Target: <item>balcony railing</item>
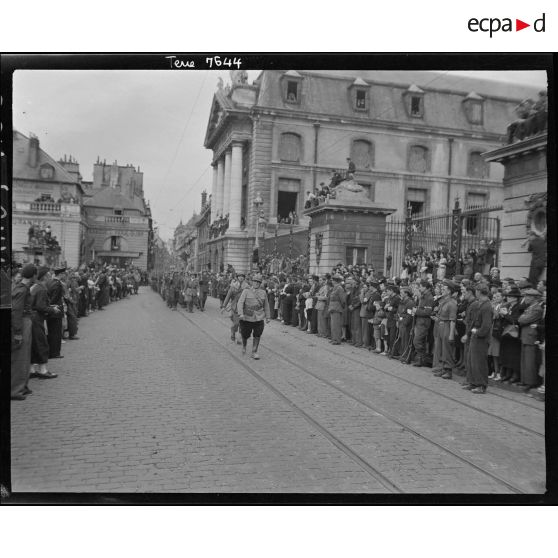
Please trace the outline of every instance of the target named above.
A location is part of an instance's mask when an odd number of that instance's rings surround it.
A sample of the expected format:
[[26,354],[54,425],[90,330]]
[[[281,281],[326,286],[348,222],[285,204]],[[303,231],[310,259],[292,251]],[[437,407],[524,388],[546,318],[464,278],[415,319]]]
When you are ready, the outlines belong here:
[[108,223],[129,223],[130,221],[130,217],[126,216],[122,216],[116,215],[114,216],[105,216],[105,222]]
[[57,213],[61,211],[61,204],[49,202],[30,202],[30,211],[51,212],[51,213],[55,212]]

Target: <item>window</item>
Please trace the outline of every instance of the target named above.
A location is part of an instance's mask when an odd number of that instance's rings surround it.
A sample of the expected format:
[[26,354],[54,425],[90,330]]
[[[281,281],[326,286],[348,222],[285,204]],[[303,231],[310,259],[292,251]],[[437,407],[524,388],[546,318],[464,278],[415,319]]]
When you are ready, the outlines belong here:
[[114,215],[122,215],[123,213],[122,214],[122,209],[114,209]]
[[479,95],[474,92],[470,92],[467,96],[463,101],[463,107],[467,121],[472,124],[481,125],[483,124],[484,108],[483,98]]
[[354,163],[357,169],[369,169],[373,167],[373,148],[372,144],[368,141],[364,140],[355,140],[352,144],[351,155],[351,159]]
[[54,176],[54,168],[50,165],[47,164],[40,167],[40,176],[42,179],[46,179],[48,180],[53,178]]
[[415,96],[411,96],[411,116],[417,117],[421,117],[422,115],[422,97]]
[[426,209],[427,196],[427,192],[425,189],[413,188],[408,188],[407,193],[407,202],[406,204],[407,208],[410,204],[411,210],[411,216],[415,217],[425,213]]
[[359,109],[366,109],[366,91],[362,90],[357,90],[356,93],[356,108]]
[[426,147],[418,145],[414,145],[410,147],[409,154],[408,167],[409,171],[419,173],[425,173],[430,170],[429,150]]
[[[471,209],[480,208],[486,206],[488,197],[486,193],[468,193],[466,200],[466,209]],[[471,214],[466,217],[465,224],[467,233],[471,235],[476,235],[480,234],[481,224],[481,214]]]
[[298,82],[294,81],[287,81],[287,102],[297,103],[298,101]]
[[298,193],[300,192],[301,185],[300,180],[284,178],[280,178],[278,186],[277,207],[277,222],[285,224],[297,224]]
[[111,251],[115,251],[120,250],[120,237],[118,236],[111,236]]
[[417,86],[413,84],[403,93],[404,102],[405,106],[408,116],[415,118],[422,118],[424,115],[424,91]]
[[280,138],[279,153],[279,158],[284,161],[299,161],[301,153],[301,138],[297,134],[289,133],[283,133]]
[[367,247],[362,247],[346,246],[346,265],[358,265],[365,264],[367,259]]
[[467,173],[469,177],[479,178],[483,179],[488,177],[488,167],[483,158],[480,152],[475,151],[470,153],[469,157]]

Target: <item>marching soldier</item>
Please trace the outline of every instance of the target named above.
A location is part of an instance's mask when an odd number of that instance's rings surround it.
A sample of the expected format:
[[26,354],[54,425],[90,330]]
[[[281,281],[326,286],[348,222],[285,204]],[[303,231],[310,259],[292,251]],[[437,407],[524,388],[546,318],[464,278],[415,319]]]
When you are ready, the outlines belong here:
[[239,328],[239,315],[237,305],[241,294],[244,289],[249,287],[249,285],[246,281],[246,277],[244,273],[238,273],[236,279],[232,280],[227,294],[221,307],[222,310],[226,308],[230,302],[231,319],[232,323],[231,328],[231,340],[236,343],[240,344],[240,341],[236,341],[236,333]]

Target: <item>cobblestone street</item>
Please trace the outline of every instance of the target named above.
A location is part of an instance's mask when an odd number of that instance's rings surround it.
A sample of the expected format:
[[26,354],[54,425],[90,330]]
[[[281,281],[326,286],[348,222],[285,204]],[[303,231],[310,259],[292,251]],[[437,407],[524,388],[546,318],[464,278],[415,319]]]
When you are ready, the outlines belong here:
[[325,341],[274,321],[265,328],[259,361],[254,361],[229,340],[229,319],[219,313],[217,299],[208,298],[206,313],[171,312],[158,294],[143,286],[139,294],[80,320],[79,340],[63,344],[64,359],[50,361],[50,370],[59,374],[57,380],[30,380],[33,394],[24,401],[12,402],[12,491],[17,492],[101,492],[378,493],[543,493],[545,489],[544,403],[518,393],[492,388],[478,397],[460,388],[459,382],[435,379],[427,368],[416,369],[351,346],[332,347]]

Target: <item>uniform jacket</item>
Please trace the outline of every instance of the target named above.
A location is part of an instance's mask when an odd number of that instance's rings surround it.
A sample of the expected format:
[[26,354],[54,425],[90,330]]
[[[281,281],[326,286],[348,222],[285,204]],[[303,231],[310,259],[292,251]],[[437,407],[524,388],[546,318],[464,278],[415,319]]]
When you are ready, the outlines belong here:
[[343,312],[346,307],[346,295],[345,291],[341,285],[337,284],[332,290],[329,295],[328,306],[329,312]]
[[323,284],[319,289],[317,293],[317,301],[315,306],[316,310],[321,311],[325,310],[327,306],[330,291],[330,287],[326,284]]
[[[376,291],[373,287],[364,286],[360,292],[360,300],[361,304],[360,311],[360,317],[365,318],[372,318],[374,314],[374,309],[373,305],[371,301],[375,295]],[[379,296],[375,299],[379,300]]]
[[412,298],[409,297],[405,300],[400,300],[397,310],[397,315],[398,321],[400,325],[406,327],[412,323],[412,316],[406,311],[414,308],[415,304]]
[[16,335],[22,335],[23,329],[23,318],[31,316],[31,298],[29,285],[19,282],[13,286],[12,291],[11,323],[12,337]]
[[417,306],[416,311],[416,320],[417,324],[421,323],[426,324],[430,324],[430,316],[432,315],[434,304],[434,299],[432,294],[430,290],[426,290],[425,293],[420,296]]
[[267,294],[262,288],[255,289],[249,286],[248,288],[243,289],[238,301],[237,308],[238,314],[242,316],[244,321],[254,322],[261,321],[265,318],[270,319],[270,309]]
[[536,324],[543,318],[543,308],[539,302],[535,302],[525,309],[525,310],[518,318],[518,322],[520,326],[520,333],[521,343],[525,345],[534,345],[538,338],[538,333],[537,328],[532,328],[530,324]]
[[30,288],[31,298],[31,309],[37,313],[39,318],[44,319],[49,315],[55,315],[55,311],[49,304],[47,289],[45,285],[41,283],[36,283]]
[[63,311],[64,286],[60,280],[56,277],[47,282],[47,291],[50,304],[58,306]]

